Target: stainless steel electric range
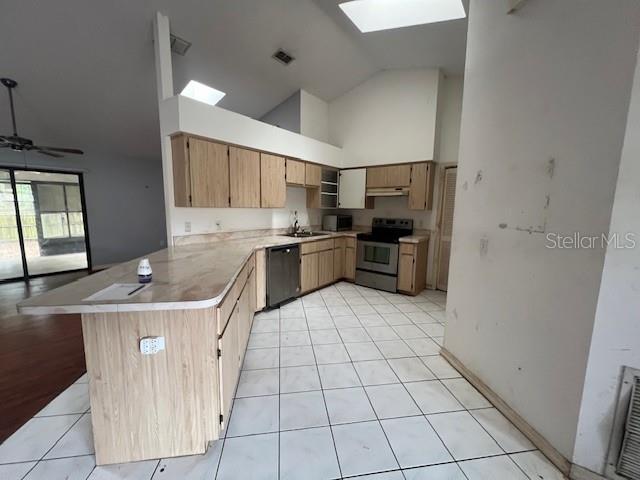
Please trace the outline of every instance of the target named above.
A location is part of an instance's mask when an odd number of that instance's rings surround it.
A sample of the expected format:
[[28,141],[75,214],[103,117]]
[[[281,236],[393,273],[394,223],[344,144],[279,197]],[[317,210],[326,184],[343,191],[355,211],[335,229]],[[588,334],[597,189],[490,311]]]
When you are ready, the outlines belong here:
[[396,293],[397,287],[398,259],[399,251],[399,238],[413,234],[413,219],[396,219],[374,218],[372,222],[372,233],[357,234],[357,250],[355,283],[361,285]]

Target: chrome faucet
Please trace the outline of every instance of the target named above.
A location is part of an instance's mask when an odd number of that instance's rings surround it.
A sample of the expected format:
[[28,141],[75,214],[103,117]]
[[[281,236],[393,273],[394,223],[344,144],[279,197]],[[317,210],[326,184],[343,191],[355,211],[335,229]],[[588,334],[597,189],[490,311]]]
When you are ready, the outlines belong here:
[[300,228],[297,213],[297,211],[294,211],[294,221],[292,229],[294,234],[299,232]]

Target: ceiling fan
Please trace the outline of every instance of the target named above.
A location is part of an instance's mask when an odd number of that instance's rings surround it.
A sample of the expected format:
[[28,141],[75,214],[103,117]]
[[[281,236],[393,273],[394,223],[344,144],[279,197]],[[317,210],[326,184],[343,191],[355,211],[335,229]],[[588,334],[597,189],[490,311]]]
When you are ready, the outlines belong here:
[[9,148],[14,151],[33,151],[53,157],[60,158],[65,156],[61,153],[81,155],[85,153],[82,150],[69,148],[62,148],[34,145],[32,140],[18,135],[17,131],[12,91],[18,85],[16,81],[8,78],[0,78],[0,82],[8,89],[10,103],[10,107],[13,130],[13,134],[9,136],[4,136],[0,135],[0,148]]

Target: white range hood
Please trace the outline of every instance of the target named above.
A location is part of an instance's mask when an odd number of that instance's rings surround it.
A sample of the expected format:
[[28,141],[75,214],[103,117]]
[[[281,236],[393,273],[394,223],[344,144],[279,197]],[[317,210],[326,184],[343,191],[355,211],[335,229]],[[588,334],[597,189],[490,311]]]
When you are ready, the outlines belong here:
[[403,196],[409,196],[409,187],[382,187],[380,188],[368,188],[366,191],[366,196],[375,197]]

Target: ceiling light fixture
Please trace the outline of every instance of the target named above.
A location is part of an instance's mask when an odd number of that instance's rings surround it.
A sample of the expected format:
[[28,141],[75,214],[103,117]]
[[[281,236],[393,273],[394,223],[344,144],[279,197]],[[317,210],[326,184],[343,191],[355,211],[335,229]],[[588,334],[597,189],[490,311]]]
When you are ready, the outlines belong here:
[[461,0],[352,0],[338,5],[360,31],[364,33],[377,31],[452,20],[467,17]]
[[203,84],[194,80],[191,80],[182,91],[181,95],[185,96],[210,105],[216,105],[226,94],[223,92]]

